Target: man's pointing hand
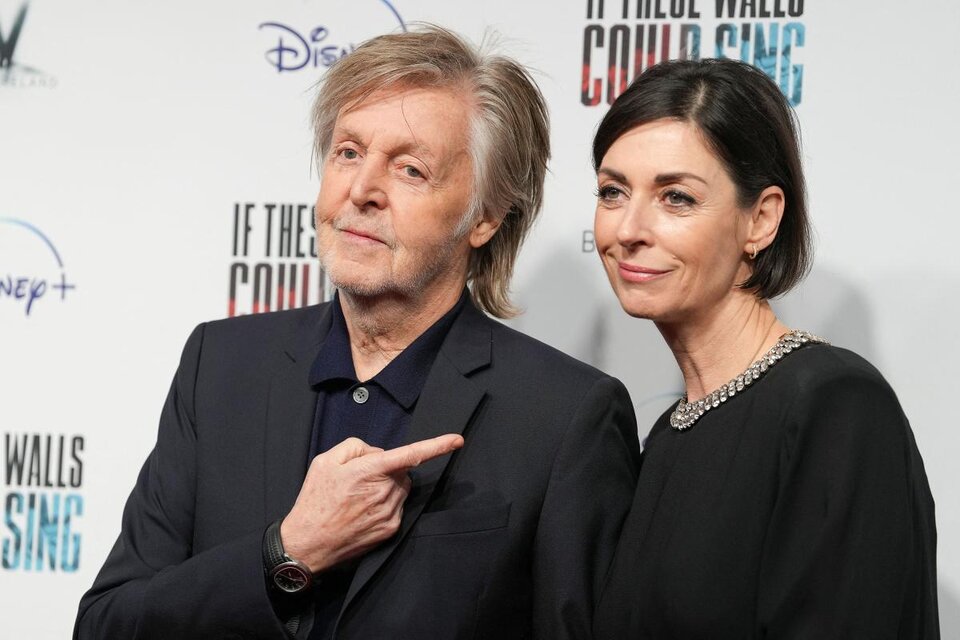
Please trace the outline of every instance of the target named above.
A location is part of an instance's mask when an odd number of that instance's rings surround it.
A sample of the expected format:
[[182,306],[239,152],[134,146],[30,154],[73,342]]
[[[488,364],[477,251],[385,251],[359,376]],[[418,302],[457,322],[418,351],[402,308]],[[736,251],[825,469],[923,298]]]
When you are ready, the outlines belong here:
[[463,446],[462,435],[447,434],[385,451],[371,446],[356,438],[348,439],[313,459],[295,504],[281,525],[281,538],[287,554],[306,564],[315,574],[341,562],[361,555],[396,533],[401,520],[403,504],[410,490],[409,470],[430,459],[447,454]]

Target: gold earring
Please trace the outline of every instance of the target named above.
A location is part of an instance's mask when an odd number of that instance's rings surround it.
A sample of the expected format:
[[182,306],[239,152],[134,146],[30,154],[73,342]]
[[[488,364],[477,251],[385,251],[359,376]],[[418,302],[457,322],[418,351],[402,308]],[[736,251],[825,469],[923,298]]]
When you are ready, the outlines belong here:
[[752,243],[752,251],[750,255],[750,259],[753,260],[757,258],[758,252],[757,244],[756,243]]

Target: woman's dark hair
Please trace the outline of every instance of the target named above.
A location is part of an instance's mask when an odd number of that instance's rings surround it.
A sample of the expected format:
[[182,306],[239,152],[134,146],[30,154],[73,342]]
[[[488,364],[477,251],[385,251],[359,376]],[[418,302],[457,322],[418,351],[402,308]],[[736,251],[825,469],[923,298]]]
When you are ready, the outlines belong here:
[[765,188],[778,185],[786,195],[784,212],[775,241],[755,258],[752,275],[740,287],[753,291],[761,298],[772,298],[787,292],[805,276],[810,266],[812,249],[806,203],[805,183],[800,160],[798,126],[794,113],[775,83],[761,71],[745,63],[730,60],[709,59],[700,61],[668,61],[649,67],[616,100],[600,123],[593,145],[594,168],[598,170],[609,147],[624,133],[646,123],[669,117],[694,124],[721,161],[737,190],[739,205],[743,208],[753,204]]

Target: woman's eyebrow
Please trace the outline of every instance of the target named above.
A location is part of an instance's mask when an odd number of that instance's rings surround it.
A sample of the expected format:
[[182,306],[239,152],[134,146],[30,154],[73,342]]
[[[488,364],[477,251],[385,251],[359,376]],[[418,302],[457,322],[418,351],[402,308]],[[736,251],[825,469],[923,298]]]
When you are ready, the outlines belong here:
[[659,185],[662,184],[666,184],[679,181],[685,178],[692,179],[699,181],[706,185],[708,184],[705,179],[695,174],[687,172],[676,172],[672,173],[660,174],[654,178],[654,183]]
[[599,176],[599,174],[604,174],[613,179],[617,181],[625,184],[629,184],[629,180],[627,179],[625,175],[620,172],[614,170],[607,167],[600,167],[597,172]]

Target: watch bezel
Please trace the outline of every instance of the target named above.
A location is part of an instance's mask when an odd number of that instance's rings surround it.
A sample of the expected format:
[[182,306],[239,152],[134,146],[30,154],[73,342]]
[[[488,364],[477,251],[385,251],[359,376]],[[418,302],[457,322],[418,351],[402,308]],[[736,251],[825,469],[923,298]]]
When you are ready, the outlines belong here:
[[270,576],[271,584],[276,588],[285,593],[294,594],[302,592],[306,590],[311,586],[313,577],[308,568],[301,563],[288,557],[286,560],[272,568],[270,572]]

